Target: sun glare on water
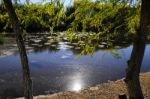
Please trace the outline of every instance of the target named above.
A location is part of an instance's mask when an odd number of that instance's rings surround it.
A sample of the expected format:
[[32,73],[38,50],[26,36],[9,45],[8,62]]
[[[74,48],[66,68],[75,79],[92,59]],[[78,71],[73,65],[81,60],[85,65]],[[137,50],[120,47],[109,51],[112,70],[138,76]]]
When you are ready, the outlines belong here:
[[76,82],[73,86],[73,91],[79,92],[81,89],[81,84],[77,83]]

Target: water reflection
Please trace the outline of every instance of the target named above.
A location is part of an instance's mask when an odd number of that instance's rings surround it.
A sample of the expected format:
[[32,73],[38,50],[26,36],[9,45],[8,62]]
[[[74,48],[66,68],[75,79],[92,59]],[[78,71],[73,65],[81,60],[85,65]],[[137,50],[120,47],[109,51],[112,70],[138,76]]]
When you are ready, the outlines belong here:
[[[51,35],[47,34],[47,37],[45,36],[32,35],[27,37],[27,39],[25,39],[26,44],[30,46],[28,47],[33,47],[35,52],[41,52],[47,49],[51,52],[55,52],[59,50],[70,50],[76,55],[80,55],[80,54],[84,55],[88,54],[92,54],[100,49],[102,50],[102,49],[104,50],[109,48],[120,49],[120,48],[129,46],[131,43],[132,42],[122,41],[118,42],[118,44],[114,43],[111,41],[107,42],[109,41],[100,41],[97,39],[93,41],[90,41],[92,40],[87,38],[89,37],[87,37],[83,39],[81,39],[83,34],[81,33],[82,34],[75,33],[76,37],[77,37],[76,40],[71,40],[75,38],[70,39],[65,33],[61,33],[64,35],[59,35],[59,33],[55,33],[55,37],[54,35]],[[88,34],[85,36],[89,35],[90,38],[90,35]]]
[[80,81],[75,81],[73,84],[72,90],[78,92],[81,90],[82,86],[82,85]]
[[[78,92],[79,91],[83,88],[90,86],[95,86],[95,85],[103,82],[107,82],[109,80],[114,80],[119,79],[125,76],[126,61],[127,61],[129,57],[131,52],[132,46],[125,48],[114,50],[107,50],[103,49],[103,50],[96,49],[93,54],[92,57],[90,55],[84,54],[86,55],[83,54],[79,57],[76,55],[81,53],[81,50],[79,50],[72,48],[68,48],[68,43],[57,43],[57,47],[55,45],[53,50],[50,45],[46,45],[45,47],[34,47],[38,49],[36,50],[28,53],[28,55],[30,64],[32,80],[33,80],[33,91],[34,95],[45,94],[50,94],[56,92],[62,91],[71,90]],[[13,96],[22,96],[23,94],[21,90],[22,90],[21,75],[21,68],[18,54],[9,56],[1,58],[0,59],[0,96],[4,95],[8,95],[4,93],[10,92],[6,89],[12,89],[10,88],[16,89],[16,93],[18,94]],[[150,71],[149,60],[150,46],[148,46],[146,52],[142,68],[142,71]]]
[[[88,74],[89,73],[85,74],[84,71],[85,70],[80,70],[80,68],[83,68],[78,65],[76,68],[79,70],[77,71],[76,72],[74,75],[73,74],[71,78],[73,79],[70,81],[69,82],[69,86],[68,90],[69,90],[73,91],[78,92],[83,88],[84,88],[86,84],[84,83],[87,83],[83,80],[85,80],[84,77],[86,75],[87,76]],[[85,75],[83,75],[84,73]]]

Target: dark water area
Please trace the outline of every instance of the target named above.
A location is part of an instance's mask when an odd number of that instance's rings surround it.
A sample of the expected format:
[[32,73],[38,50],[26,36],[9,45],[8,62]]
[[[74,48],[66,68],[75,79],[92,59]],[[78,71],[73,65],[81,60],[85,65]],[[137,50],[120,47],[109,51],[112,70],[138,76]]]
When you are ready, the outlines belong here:
[[[101,83],[108,82],[109,80],[113,80],[113,81],[124,77],[125,75],[125,70],[127,66],[126,62],[129,58],[131,53],[132,47],[132,45],[128,46],[129,47],[124,48],[109,50],[98,50],[91,55],[82,55],[76,54],[76,52],[72,50],[67,48],[65,44],[61,43],[59,45],[59,50],[52,51],[52,50],[47,49],[43,49],[39,51],[36,51],[36,50],[28,52],[29,63],[30,65],[31,77],[33,81],[33,94],[36,95],[47,94],[51,94],[56,92],[72,90],[70,91],[78,91],[82,88],[85,88],[90,86],[94,86]],[[4,98],[9,97],[18,97],[23,96],[22,75],[20,60],[19,55],[18,53],[4,57],[0,57],[0,96]],[[150,56],[150,45],[147,45],[141,70],[141,72],[146,72],[150,71],[150,64],[149,60]]]

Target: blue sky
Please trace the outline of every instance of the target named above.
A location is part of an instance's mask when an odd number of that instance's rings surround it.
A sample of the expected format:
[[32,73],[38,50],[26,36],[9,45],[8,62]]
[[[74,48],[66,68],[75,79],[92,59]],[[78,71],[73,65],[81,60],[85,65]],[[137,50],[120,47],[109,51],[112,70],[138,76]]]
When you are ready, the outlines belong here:
[[[71,1],[74,1],[72,0],[61,0],[62,3],[63,1],[65,6],[66,6],[70,5]],[[30,0],[30,2],[35,3],[39,3],[43,0]],[[19,0],[23,3],[25,3],[26,0]],[[50,2],[52,0],[45,0],[46,2]]]
[[[72,1],[75,1],[73,0],[60,0],[62,3],[63,1],[65,6],[69,6],[70,5]],[[43,1],[48,2],[52,1],[50,0],[30,0],[30,2],[35,3],[39,3]],[[25,3],[27,1],[25,0],[20,0],[22,2],[20,3]],[[135,4],[136,0],[133,0],[133,4]],[[2,0],[0,0],[1,3]],[[92,0],[94,1],[96,0]],[[19,0],[18,0],[18,1],[19,1]]]
[[[69,6],[70,4],[73,0],[60,0],[62,3],[63,1],[65,6]],[[30,0],[30,2],[35,3],[39,3],[43,1],[48,2],[52,1],[50,0]],[[25,3],[27,1],[25,0],[20,0],[21,4],[22,3]],[[1,3],[2,0],[0,0]],[[19,1],[19,0],[18,0],[18,1]]]

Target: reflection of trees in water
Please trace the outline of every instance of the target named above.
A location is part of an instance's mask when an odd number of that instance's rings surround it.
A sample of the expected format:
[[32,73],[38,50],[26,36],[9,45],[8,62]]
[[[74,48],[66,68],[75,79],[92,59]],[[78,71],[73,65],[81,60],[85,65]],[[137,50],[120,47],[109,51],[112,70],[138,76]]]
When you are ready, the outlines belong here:
[[49,46],[48,51],[51,52],[55,52],[59,51],[58,46],[57,44],[56,47],[53,47]]
[[[62,42],[68,42],[67,45],[72,46],[74,47],[70,50],[72,50],[78,53],[83,52],[81,53],[87,54],[85,53],[89,54],[100,49],[104,49],[115,48],[117,46],[122,46],[120,47],[127,46],[133,41],[126,37],[122,37],[122,39],[107,37],[107,35],[103,36],[102,33],[85,32],[81,32],[65,31],[67,32],[49,33],[50,34],[46,33],[44,35],[44,33],[37,35],[39,34],[32,34],[26,38],[28,38],[28,42],[31,44],[40,44],[36,46],[44,45],[45,47],[44,43],[48,42],[50,47],[50,45],[58,45],[57,43],[61,41]],[[39,41],[40,40],[42,41]]]
[[71,51],[76,55],[80,55],[78,54],[83,55],[91,54],[89,55],[91,55],[100,50],[108,50],[113,54],[111,55],[116,56],[114,55],[118,53],[115,53],[116,48],[117,49],[121,49],[129,46],[131,44],[129,43],[127,44],[126,42],[126,45],[121,44],[117,44],[109,46],[108,47],[106,43],[106,45],[101,47],[98,43],[94,43],[91,45],[92,44],[87,44],[84,46],[79,46],[82,48],[77,50],[75,49],[71,49]]
[[34,47],[34,52],[36,53],[41,52],[45,52],[43,51],[48,50],[50,52],[55,52],[59,51],[58,46],[57,44],[55,47],[49,46],[44,46],[44,45],[40,47]]
[[[10,98],[19,97],[20,96],[21,97],[23,92],[22,91],[21,89],[19,90],[15,88],[8,88],[4,90],[0,97],[1,99],[5,99]],[[8,97],[9,96],[11,97]]]
[[[54,52],[52,51],[56,52],[60,50],[61,50],[59,42],[63,42],[66,47],[67,47],[66,49],[70,50],[76,55],[82,55],[91,54],[91,55],[95,52],[99,50],[116,49],[118,49],[126,47],[130,45],[131,43],[132,42],[123,41],[117,42],[113,40],[107,41],[102,41],[97,38],[97,37],[93,39],[94,36],[90,37],[88,39],[88,36],[84,34],[84,35],[82,34],[78,34],[72,33],[74,34],[69,35],[71,36],[66,36],[66,34],[62,36],[58,35],[58,34],[54,36],[55,35],[49,36],[46,38],[46,36],[42,38],[41,39],[41,35],[38,37],[36,33],[36,38],[33,37],[35,36],[31,36],[31,40],[29,39],[30,37],[28,37],[28,42],[29,46],[34,47],[34,52],[42,52],[46,50],[50,51],[48,52]],[[67,38],[70,37],[72,38]],[[81,36],[83,35],[83,37]],[[47,44],[49,45],[46,45]]]

